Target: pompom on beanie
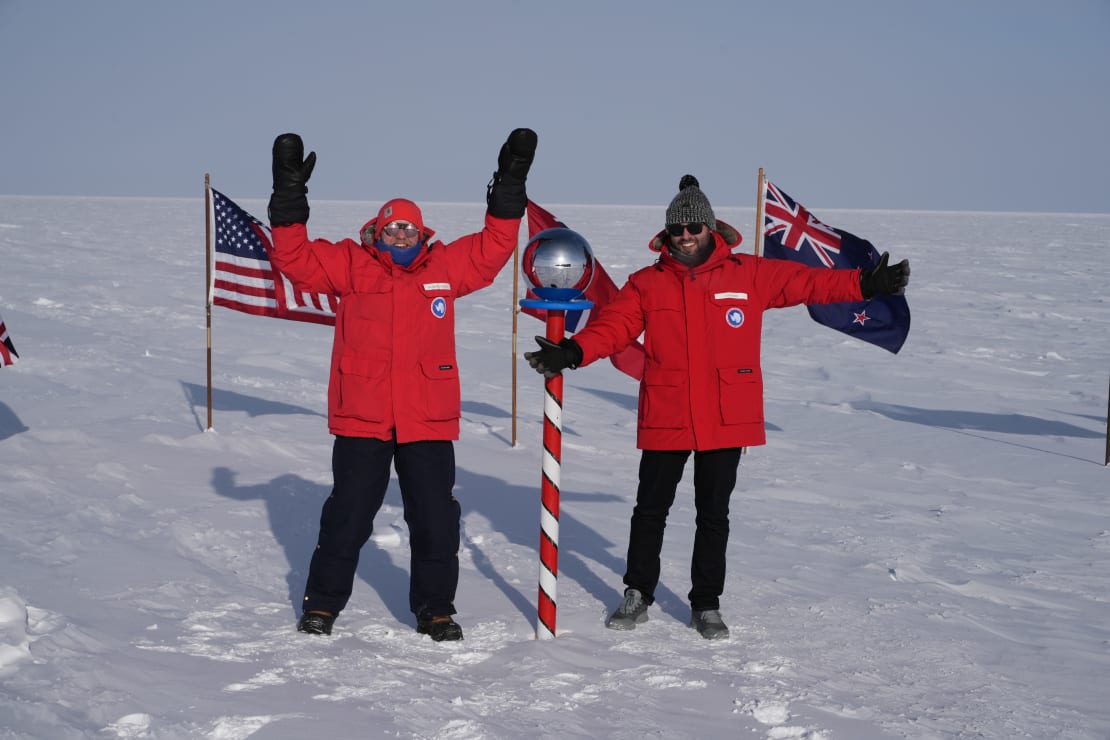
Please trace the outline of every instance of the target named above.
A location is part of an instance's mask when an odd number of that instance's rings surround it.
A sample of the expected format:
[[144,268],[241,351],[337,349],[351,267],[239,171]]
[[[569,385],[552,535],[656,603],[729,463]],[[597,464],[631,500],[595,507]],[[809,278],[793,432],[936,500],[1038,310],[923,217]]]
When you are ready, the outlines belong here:
[[716,230],[717,226],[716,218],[708,199],[705,194],[701,191],[698,180],[693,175],[687,174],[682,177],[679,184],[679,192],[672,200],[666,210],[666,226],[684,223],[704,223],[712,230]]

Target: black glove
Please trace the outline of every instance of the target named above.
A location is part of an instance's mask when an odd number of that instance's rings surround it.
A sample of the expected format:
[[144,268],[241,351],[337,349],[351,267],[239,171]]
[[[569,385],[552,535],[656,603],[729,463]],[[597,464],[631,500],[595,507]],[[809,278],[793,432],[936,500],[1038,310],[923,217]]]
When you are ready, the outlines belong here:
[[298,134],[287,133],[276,137],[273,147],[273,191],[268,208],[271,225],[286,225],[294,223],[306,223],[309,215],[309,208],[306,196],[308,180],[316,163],[315,151],[304,157],[304,143]]
[[489,214],[499,218],[518,219],[523,217],[527,206],[527,198],[525,182],[534,157],[538,139],[537,135],[532,129],[518,128],[511,132],[508,138],[501,148],[498,158],[498,169],[493,175],[487,187],[487,207]]
[[542,336],[534,336],[540,347],[539,351],[523,353],[525,358],[531,367],[547,378],[553,378],[566,368],[576,369],[583,360],[583,351],[576,341],[570,338],[565,338],[556,344]]
[[909,281],[910,269],[908,258],[893,266],[888,266],[889,253],[884,252],[876,266],[870,270],[862,270],[860,276],[860,286],[864,299],[869,299],[877,295],[888,295],[903,294]]

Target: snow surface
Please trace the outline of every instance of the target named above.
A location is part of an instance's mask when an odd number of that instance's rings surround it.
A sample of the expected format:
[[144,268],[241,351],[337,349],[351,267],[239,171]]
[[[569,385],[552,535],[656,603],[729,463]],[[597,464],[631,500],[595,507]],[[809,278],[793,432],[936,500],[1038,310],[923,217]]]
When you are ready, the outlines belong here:
[[[214,431],[207,431],[203,199],[0,197],[0,310],[22,359],[0,377],[0,738],[518,738],[1107,738],[1110,730],[1110,470],[1104,467],[1110,325],[1110,215],[817,211],[820,218],[912,260],[913,329],[897,357],[819,326],[799,307],[769,314],[763,342],[769,443],[744,457],[733,502],[728,581],[722,605],[732,639],[706,642],[685,625],[693,516],[688,474],[667,528],[662,583],[649,622],[628,633],[606,630],[603,617],[618,603],[638,457],[634,444],[637,385],[605,363],[566,374],[557,639],[535,640],[543,381],[519,360],[518,445],[512,447],[511,266],[493,286],[456,304],[464,402],[457,491],[464,513],[458,616],[466,641],[439,645],[416,633],[407,606],[408,539],[394,486],[361,561],[353,599],[329,639],[298,634],[293,627],[322,502],[330,489],[330,441],[324,417],[331,328],[212,310]],[[664,208],[544,205],[586,236],[617,281],[654,258],[645,246]],[[377,203],[314,202],[310,233],[332,239],[353,234]],[[480,227],[481,204],[425,204],[426,221],[447,239]],[[752,238],[753,208],[718,208],[718,215]],[[522,314],[519,352],[543,326]],[[239,205],[263,216],[264,201],[244,198]]]

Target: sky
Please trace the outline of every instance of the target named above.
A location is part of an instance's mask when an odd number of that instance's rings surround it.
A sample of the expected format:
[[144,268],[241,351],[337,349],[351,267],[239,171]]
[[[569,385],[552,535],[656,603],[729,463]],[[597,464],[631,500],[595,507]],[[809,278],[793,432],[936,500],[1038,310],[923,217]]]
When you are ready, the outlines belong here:
[[666,205],[683,173],[694,173],[715,205],[754,208],[758,168],[814,208],[1036,212],[1110,212],[1110,5],[1104,0],[943,0],[920,2],[786,0],[770,4],[719,0],[607,2],[510,0],[374,2],[222,1],[65,3],[54,0],[0,0],[0,194],[186,197],[201,193],[205,174],[232,198],[264,198],[270,189],[270,145],[277,134],[296,131],[319,156],[309,197],[379,204],[392,196],[439,202],[481,202],[501,144],[511,129],[525,125],[539,132],[540,144],[528,189],[542,203]]
[[[360,562],[354,592],[329,638],[294,631],[306,572],[331,479],[326,397],[332,329],[212,308],[212,429],[207,429],[204,227],[194,198],[0,197],[0,312],[21,359],[0,372],[0,740],[287,740],[364,737],[439,740],[694,739],[807,740],[1105,740],[1110,734],[1106,679],[1110,672],[1110,468],[1105,466],[1110,321],[1109,215],[818,210],[822,221],[863,236],[911,262],[909,337],[897,356],[818,325],[799,306],[765,314],[762,358],[768,443],[745,454],[731,501],[731,530],[722,611],[731,639],[707,642],[686,625],[694,514],[690,470],[680,485],[665,535],[661,581],[647,622],[628,633],[607,630],[603,619],[619,602],[639,455],[635,448],[637,383],[604,362],[564,373],[555,639],[535,639],[544,397],[542,379],[511,351],[512,267],[487,288],[454,303],[463,402],[455,494],[463,515],[457,619],[466,633],[462,643],[435,643],[417,633],[407,604],[408,536],[394,479]],[[615,281],[655,260],[645,244],[659,217],[654,207],[569,205],[550,209],[589,240]],[[446,239],[480,228],[483,208],[470,204],[429,204],[424,217]],[[323,200],[314,207],[310,233],[339,239],[362,214],[361,202]],[[721,208],[719,217],[751,235],[750,209]],[[522,314],[519,352],[544,325]],[[1044,261],[1044,250],[1066,247],[1072,259]],[[264,199],[238,201],[258,216]]]

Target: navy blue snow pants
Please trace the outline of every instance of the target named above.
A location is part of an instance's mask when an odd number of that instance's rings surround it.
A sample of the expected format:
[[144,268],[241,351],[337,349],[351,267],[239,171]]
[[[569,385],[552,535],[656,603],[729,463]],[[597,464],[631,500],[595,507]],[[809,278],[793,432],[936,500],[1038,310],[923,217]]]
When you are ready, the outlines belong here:
[[391,463],[395,466],[410,538],[410,610],[420,618],[455,614],[454,601],[459,576],[460,506],[451,493],[456,479],[453,445],[451,441],[420,441],[400,444],[379,439],[336,436],[333,449],[334,488],[323,506],[318,542],[311,559],[302,610],[337,614],[345,607],[352,592],[360,551],[373,532],[373,521],[382,504],[389,484]]

